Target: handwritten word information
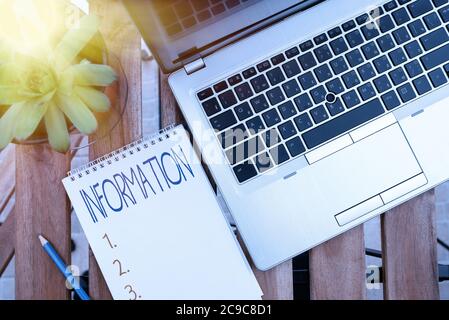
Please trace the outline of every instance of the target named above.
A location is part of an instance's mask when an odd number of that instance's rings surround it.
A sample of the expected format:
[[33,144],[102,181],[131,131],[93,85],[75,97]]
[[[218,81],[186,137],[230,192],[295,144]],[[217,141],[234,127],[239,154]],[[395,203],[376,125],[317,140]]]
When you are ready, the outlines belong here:
[[195,178],[195,174],[181,146],[177,145],[168,152],[164,152],[156,156],[151,157],[146,160],[123,171],[111,173],[110,177],[106,178],[99,182],[82,189],[79,192],[90,215],[92,222],[97,223],[99,217],[106,219],[113,213],[120,213],[126,208],[136,205],[139,201],[143,201],[157,196],[161,193],[168,192],[172,189],[185,183],[190,179]]

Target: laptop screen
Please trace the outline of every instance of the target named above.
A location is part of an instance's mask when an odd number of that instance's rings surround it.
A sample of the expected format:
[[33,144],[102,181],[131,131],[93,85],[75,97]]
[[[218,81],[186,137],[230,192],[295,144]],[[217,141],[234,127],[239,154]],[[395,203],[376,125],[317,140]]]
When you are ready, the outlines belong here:
[[165,72],[170,72],[180,67],[185,63],[196,59],[199,55],[203,56],[245,35],[269,24],[290,14],[320,1],[314,0],[123,0],[151,50]]

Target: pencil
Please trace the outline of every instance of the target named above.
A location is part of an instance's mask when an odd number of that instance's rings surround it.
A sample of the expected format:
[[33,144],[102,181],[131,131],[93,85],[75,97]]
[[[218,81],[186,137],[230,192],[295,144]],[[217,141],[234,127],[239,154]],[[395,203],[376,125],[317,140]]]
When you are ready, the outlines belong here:
[[72,286],[79,297],[83,300],[90,300],[90,298],[87,294],[81,287],[78,282],[68,268],[64,262],[50,242],[41,235],[39,235],[39,239],[43,248],[44,249],[60,271]]

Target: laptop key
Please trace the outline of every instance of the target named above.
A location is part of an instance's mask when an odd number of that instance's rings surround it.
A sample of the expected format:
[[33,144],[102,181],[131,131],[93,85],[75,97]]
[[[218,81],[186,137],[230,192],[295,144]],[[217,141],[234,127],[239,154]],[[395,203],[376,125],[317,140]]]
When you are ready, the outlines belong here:
[[369,25],[362,26],[361,30],[366,40],[368,41],[380,35],[379,31],[375,25],[373,28],[373,24],[367,24]]
[[239,74],[233,76],[228,79],[228,83],[232,86],[233,86],[243,81],[243,79],[241,75]]
[[364,62],[364,60],[358,48],[346,54],[346,57],[351,67],[354,67]]
[[221,82],[214,85],[213,87],[215,92],[218,93],[219,93],[227,89],[228,87],[227,83],[225,81],[221,81]]
[[246,122],[247,127],[251,134],[256,134],[264,130],[265,129],[265,125],[264,125],[262,120],[259,115],[247,121]]
[[267,96],[272,106],[279,104],[285,100],[285,97],[280,87],[277,87],[267,92]]
[[439,10],[438,11],[439,14],[444,23],[448,22],[449,20],[449,5],[445,7],[444,7]]
[[346,35],[346,38],[351,48],[353,48],[363,43],[363,38],[361,34],[358,30],[354,30]]
[[423,52],[420,45],[419,44],[416,40],[409,43],[406,45],[405,46],[405,50],[409,58],[412,59],[422,54]]
[[216,98],[212,98],[212,99],[206,101],[202,103],[203,108],[207,116],[211,116],[221,111],[221,108]]
[[313,122],[312,121],[307,113],[303,113],[295,118],[294,121],[299,131],[302,132],[312,127],[313,126]]
[[302,134],[303,140],[308,148],[311,149],[316,147],[336,137],[385,113],[385,111],[379,99],[375,99],[349,111],[325,123]]
[[330,62],[331,67],[334,72],[335,75],[338,75],[348,70],[349,68],[344,58],[343,57],[339,57],[331,61]]
[[273,148],[269,151],[274,161],[277,165],[284,163],[290,159],[290,157],[284,145],[281,144]]
[[442,24],[439,17],[437,13],[432,13],[430,14],[425,16],[423,19],[426,25],[429,30],[432,30],[438,27]]
[[271,61],[273,65],[277,65],[285,61],[286,60],[284,55],[282,53],[280,54],[279,54],[271,58]]
[[301,112],[305,111],[309,109],[313,106],[313,104],[307,93],[305,93],[295,98],[294,101],[299,111]]
[[366,12],[365,14],[363,14],[356,18],[356,20],[357,24],[361,25],[365,23],[369,20],[369,16]]
[[253,96],[254,94],[249,84],[247,83],[243,83],[235,88],[235,91],[240,101],[246,100],[247,99]]
[[418,60],[413,60],[405,65],[405,68],[410,78],[413,78],[423,73],[423,70]]
[[310,40],[308,41],[307,41],[299,45],[300,48],[302,52],[305,52],[313,48],[313,46],[314,46],[312,41]]
[[432,87],[427,79],[427,77],[423,75],[424,76],[422,76],[418,78],[413,81],[413,84],[416,90],[419,95],[422,95],[432,90]]
[[271,68],[271,65],[269,61],[267,61],[269,60],[265,61],[261,63],[260,63],[256,66],[259,72],[263,72]]
[[260,95],[250,100],[250,102],[255,112],[258,113],[269,108],[269,105],[267,100],[264,95]]
[[312,96],[313,101],[317,104],[321,103],[321,102],[325,101],[327,92],[323,85],[320,86],[310,91],[310,95]]
[[413,18],[415,18],[425,14],[433,9],[433,7],[430,1],[431,0],[418,0],[408,5],[408,8]]
[[299,74],[301,70],[298,64],[295,60],[292,60],[282,65],[283,69],[285,73],[288,78],[291,78]]
[[411,20],[411,19],[406,9],[405,8],[401,8],[397,10],[392,12],[392,14],[393,18],[398,26],[402,25]]
[[259,93],[269,88],[270,86],[266,79],[265,75],[262,74],[250,80],[250,81],[255,92],[255,93]]
[[197,96],[200,101],[202,101],[210,97],[214,94],[212,89],[210,88],[208,88],[198,93]]
[[262,114],[262,116],[264,120],[267,127],[271,127],[281,122],[282,120],[278,112],[275,108],[274,108]]
[[327,44],[325,44],[315,49],[314,52],[319,62],[322,63],[332,58],[333,55],[332,54]]
[[443,27],[429,33],[425,35],[420,38],[420,41],[424,49],[427,51],[431,50],[444,43],[449,41],[449,37],[444,27]]
[[326,83],[326,86],[329,92],[336,94],[339,94],[343,92],[344,91],[344,87],[340,79],[336,78],[336,79],[330,81]]
[[449,3],[449,0],[432,0],[434,4],[435,7],[439,7],[448,3]]
[[318,106],[310,111],[312,118],[316,124],[318,124],[328,119],[329,117],[324,106]]
[[330,45],[334,54],[337,55],[341,54],[349,50],[349,49],[345,41],[342,37],[340,37],[330,42]]
[[449,44],[447,44],[421,57],[420,59],[425,69],[428,70],[432,69],[437,66],[441,64],[445,63],[449,61]]
[[342,95],[343,100],[345,104],[348,109],[352,108],[361,103],[361,102],[355,90],[352,90]]
[[398,67],[389,73],[389,75],[394,85],[398,85],[406,81],[407,79],[407,77],[402,67]]
[[357,70],[360,76],[363,81],[366,81],[376,76],[376,73],[374,69],[371,64],[372,63],[366,63],[358,68]]
[[342,34],[342,31],[340,27],[336,27],[328,31],[328,34],[330,38],[334,38]]
[[256,69],[253,67],[251,68],[250,68],[242,72],[244,78],[247,79],[248,79],[256,75],[257,73]]
[[290,101],[289,101],[282,104],[278,107],[279,111],[281,114],[283,119],[285,120],[290,118],[296,115],[297,113],[296,109],[292,102]]
[[385,16],[380,17],[378,21],[378,24],[381,32],[384,33],[389,31],[395,28],[395,25],[392,19],[389,15],[385,15]]
[[408,82],[397,89],[397,91],[403,103],[405,103],[410,101],[417,97],[412,87]]
[[337,100],[333,103],[326,103],[326,106],[331,116],[335,116],[345,111],[345,108],[339,98],[337,98]]
[[286,142],[286,146],[292,157],[295,157],[305,152],[306,150],[300,138],[298,137],[296,137]]
[[296,128],[295,127],[292,121],[288,121],[278,126],[278,129],[283,139],[288,139],[293,136],[297,134]]
[[384,8],[387,12],[392,10],[396,8],[397,8],[397,4],[395,0],[391,1],[387,2],[389,3],[384,4]]
[[294,79],[291,80],[283,84],[282,86],[287,97],[290,98],[300,93],[301,91],[300,86],[299,88],[298,82]]
[[229,110],[216,116],[210,119],[210,122],[213,128],[218,131],[222,131],[236,124],[237,120],[232,110]]
[[224,109],[228,108],[234,105],[238,102],[233,92],[233,91],[230,90],[223,93],[218,96],[221,103]]
[[394,31],[393,32],[393,36],[397,44],[400,45],[404,43],[409,41],[411,39],[410,35],[408,31],[405,27],[400,27],[400,28]]
[[374,41],[372,41],[362,46],[361,48],[364,55],[367,60],[370,60],[374,58],[380,54],[379,50],[378,50],[376,45]]
[[400,106],[401,102],[400,102],[398,97],[395,91],[393,90],[391,91],[390,91],[381,96],[383,102],[387,110],[392,110]]
[[391,89],[392,87],[392,85],[390,81],[386,75],[382,75],[382,76],[377,78],[373,81],[376,88],[379,93],[383,93]]
[[343,30],[346,32],[355,28],[356,26],[355,22],[352,20],[345,22],[342,26]]
[[257,171],[255,167],[251,162],[247,161],[245,162],[234,167],[233,166],[233,170],[236,176],[238,181],[241,183],[245,182],[256,176],[257,176]]
[[314,38],[314,41],[316,45],[319,45],[327,41],[328,40],[327,35],[323,33],[319,35]]
[[386,52],[395,47],[395,44],[392,38],[389,34],[388,34],[381,37],[376,40],[382,52]]
[[272,86],[279,84],[285,80],[285,77],[282,72],[279,66],[277,68],[270,70],[266,73],[267,76]]
[[253,116],[253,113],[249,104],[247,103],[249,102],[244,102],[244,103],[235,107],[234,110],[237,116],[240,121],[245,120]]
[[303,70],[305,71],[314,67],[318,64],[317,63],[312,53],[309,52],[298,57],[298,60]]
[[241,124],[234,127],[223,132],[219,135],[218,134],[218,138],[221,143],[223,149],[226,149],[230,147],[240,143],[249,138],[250,136],[244,124]]
[[381,56],[373,61],[375,67],[378,73],[382,73],[391,69],[392,67],[389,61],[389,59],[385,56]]
[[332,77],[332,73],[327,64],[323,64],[325,65],[321,65],[321,66],[314,69],[314,72],[319,82],[324,82],[328,80]]
[[366,101],[372,98],[376,95],[376,92],[374,88],[371,83],[368,83],[358,87],[358,91],[363,101]]
[[406,56],[402,48],[397,48],[389,53],[389,56],[394,66],[396,66],[403,63],[407,60]]
[[429,73],[429,77],[432,83],[435,88],[439,87],[447,83],[447,79],[445,73],[441,70],[443,69],[439,68]]
[[298,79],[303,89],[303,90],[307,90],[315,86],[317,83],[312,73],[310,71],[299,76]]
[[290,59],[298,55],[299,55],[300,52],[298,48],[296,47],[294,47],[290,49],[285,52],[286,57],[289,59]]
[[361,83],[355,71],[350,71],[342,76],[343,81],[345,84],[347,89],[349,89]]
[[425,33],[426,33],[426,29],[424,25],[421,20],[417,20],[408,24],[408,27],[413,37],[417,37]]

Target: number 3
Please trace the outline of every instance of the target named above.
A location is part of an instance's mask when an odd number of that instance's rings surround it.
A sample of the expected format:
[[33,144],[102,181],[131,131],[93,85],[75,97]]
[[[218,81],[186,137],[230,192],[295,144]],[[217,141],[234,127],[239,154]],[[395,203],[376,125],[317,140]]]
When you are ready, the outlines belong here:
[[128,300],[137,300],[137,296],[138,297],[136,292],[133,289],[131,285],[127,285],[123,288],[126,290],[129,290],[128,293],[133,295],[133,297]]

